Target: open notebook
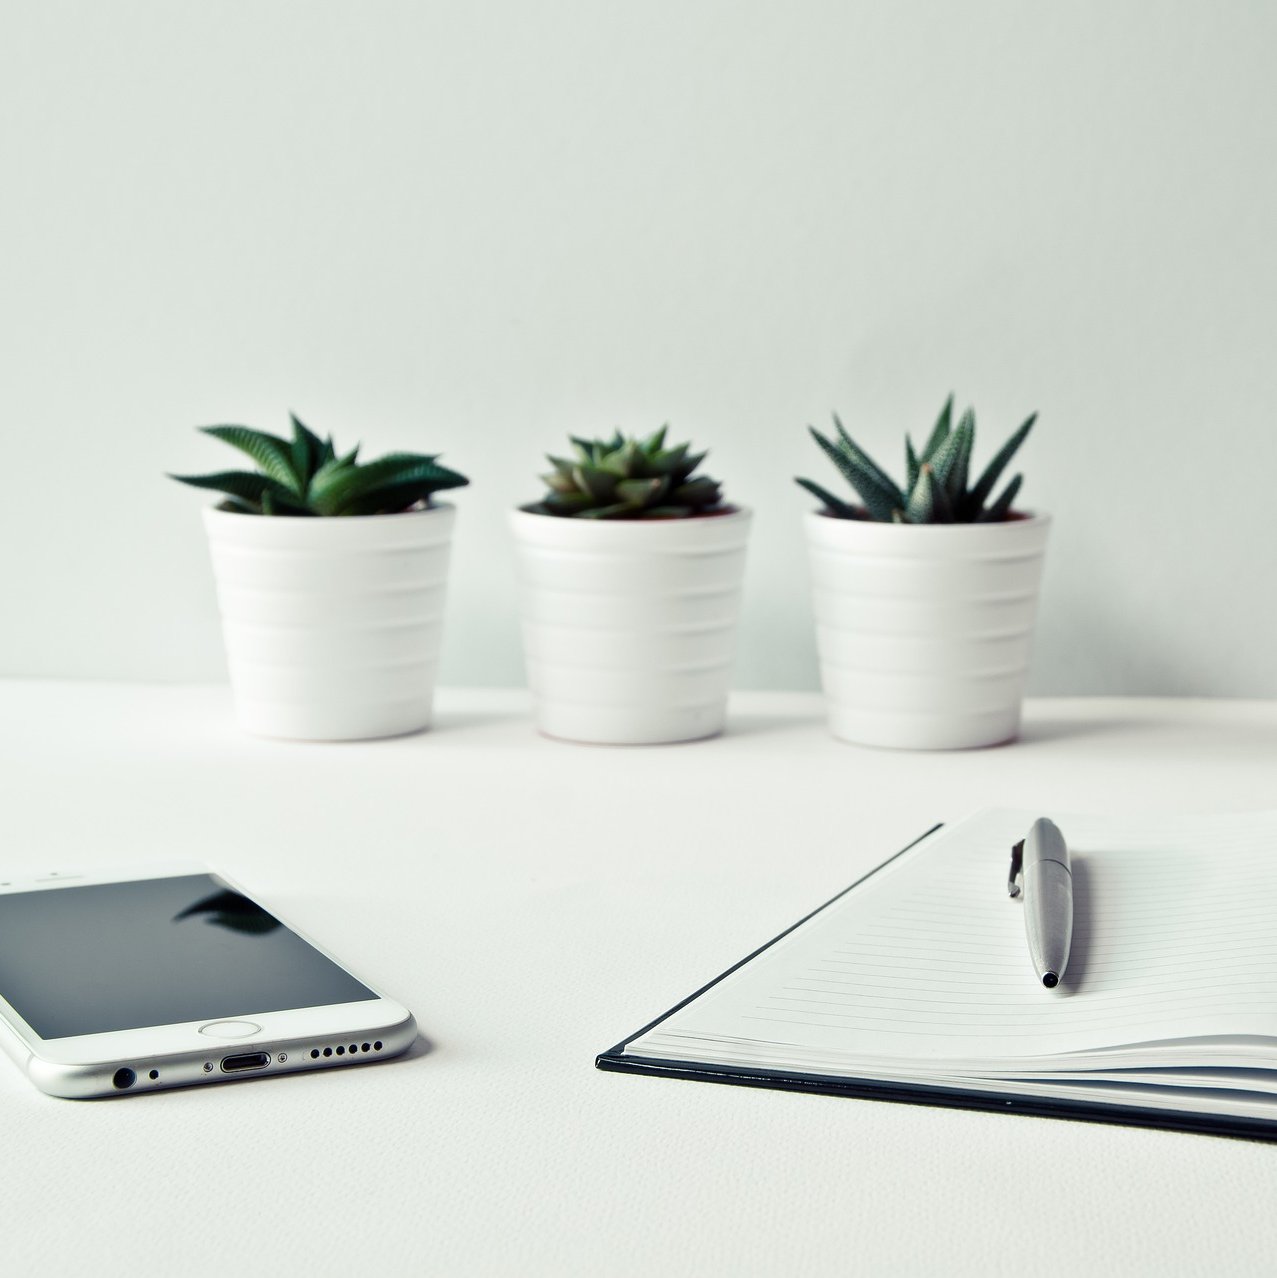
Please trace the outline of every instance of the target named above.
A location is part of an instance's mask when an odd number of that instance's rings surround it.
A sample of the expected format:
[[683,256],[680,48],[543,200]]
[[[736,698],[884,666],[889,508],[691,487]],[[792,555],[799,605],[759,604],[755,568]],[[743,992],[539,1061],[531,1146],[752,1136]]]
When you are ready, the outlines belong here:
[[1039,814],[994,809],[934,830],[655,1022],[598,1058],[599,1068],[769,1086],[1277,1138],[1277,812],[1209,816],[1109,817],[1051,814],[1068,840],[1074,873],[1074,932],[1068,968],[1058,990],[1044,990],[1029,965],[1022,906],[1006,894],[1009,851]]

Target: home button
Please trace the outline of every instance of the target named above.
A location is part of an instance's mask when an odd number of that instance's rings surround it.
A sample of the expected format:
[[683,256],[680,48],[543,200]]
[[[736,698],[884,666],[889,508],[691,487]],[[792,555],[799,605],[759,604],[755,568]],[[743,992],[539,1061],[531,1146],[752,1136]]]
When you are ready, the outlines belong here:
[[204,1025],[198,1030],[201,1034],[220,1039],[242,1039],[261,1032],[261,1028],[257,1023],[241,1020],[223,1020]]

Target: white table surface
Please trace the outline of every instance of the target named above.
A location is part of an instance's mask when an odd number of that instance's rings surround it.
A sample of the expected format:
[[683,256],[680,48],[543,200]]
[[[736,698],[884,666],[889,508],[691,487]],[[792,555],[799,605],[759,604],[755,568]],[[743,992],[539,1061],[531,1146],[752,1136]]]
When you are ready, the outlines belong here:
[[827,738],[814,695],[740,694],[724,738],[680,747],[586,748],[536,737],[521,693],[442,692],[433,733],[358,746],[289,744],[246,738],[235,729],[225,688],[0,682],[4,868],[100,867],[179,854],[223,869],[413,1009],[430,1044],[380,1066],[87,1103],[45,1098],[0,1057],[2,1253],[10,1274],[244,1273],[652,1275],[912,1273],[1270,1273],[1277,1253],[1277,1146],[1154,1131],[791,1094],[599,1073],[592,1059],[933,824],[987,804],[1061,810],[1228,810],[1277,806],[1277,703],[1099,699],[1031,701],[1021,741],[995,750],[938,754],[878,753]]

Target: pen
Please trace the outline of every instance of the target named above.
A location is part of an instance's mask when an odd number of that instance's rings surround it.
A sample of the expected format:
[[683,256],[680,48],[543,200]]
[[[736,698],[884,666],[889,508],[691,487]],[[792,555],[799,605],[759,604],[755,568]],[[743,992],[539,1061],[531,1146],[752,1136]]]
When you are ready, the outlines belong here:
[[1038,818],[1025,839],[1013,848],[1008,888],[1012,897],[1023,895],[1026,931],[1030,960],[1037,975],[1046,988],[1055,988],[1063,975],[1069,958],[1073,916],[1072,878],[1068,848],[1058,827],[1047,818]]

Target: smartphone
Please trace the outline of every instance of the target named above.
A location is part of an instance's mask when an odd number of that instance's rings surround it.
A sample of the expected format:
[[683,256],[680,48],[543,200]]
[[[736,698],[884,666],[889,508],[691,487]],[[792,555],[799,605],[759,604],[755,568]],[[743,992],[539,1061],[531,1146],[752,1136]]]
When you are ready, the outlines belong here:
[[295,1071],[329,1069],[381,1061],[406,1051],[417,1035],[414,1019],[405,1007],[384,996],[222,876],[195,865],[109,874],[51,874],[31,881],[0,881],[0,1042],[38,1088],[56,1097],[85,1098],[130,1095],[179,1086],[247,1079]]

